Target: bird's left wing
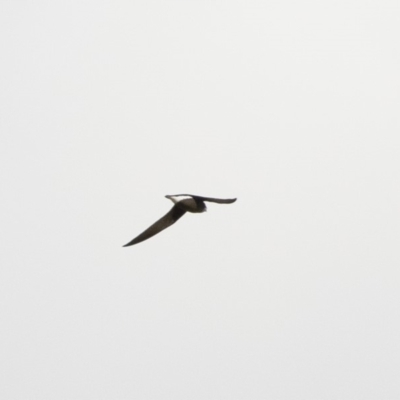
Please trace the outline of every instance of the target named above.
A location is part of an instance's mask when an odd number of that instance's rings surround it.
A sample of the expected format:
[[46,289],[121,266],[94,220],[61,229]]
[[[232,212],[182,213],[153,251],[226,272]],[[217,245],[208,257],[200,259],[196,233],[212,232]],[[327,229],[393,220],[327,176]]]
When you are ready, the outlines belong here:
[[146,240],[167,228],[173,224],[187,212],[176,205],[174,205],[169,212],[157,221],[142,233],[135,238],[131,241],[123,246],[124,247],[130,246],[141,242]]

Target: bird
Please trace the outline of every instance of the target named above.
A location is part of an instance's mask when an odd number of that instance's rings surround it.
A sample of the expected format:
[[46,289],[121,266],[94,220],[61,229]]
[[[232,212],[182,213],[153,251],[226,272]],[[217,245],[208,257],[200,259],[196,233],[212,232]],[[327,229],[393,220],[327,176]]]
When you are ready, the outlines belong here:
[[[174,204],[170,211],[144,231],[132,240],[123,246],[124,247],[135,245],[148,239],[172,225],[187,212],[196,213],[201,213],[206,211],[207,209],[205,202],[210,202],[222,204],[229,204],[233,203],[237,200],[236,198],[226,199],[213,198],[187,194],[180,194],[176,195],[166,195],[165,197],[173,202]],[[183,197],[183,199],[179,199],[179,197]]]

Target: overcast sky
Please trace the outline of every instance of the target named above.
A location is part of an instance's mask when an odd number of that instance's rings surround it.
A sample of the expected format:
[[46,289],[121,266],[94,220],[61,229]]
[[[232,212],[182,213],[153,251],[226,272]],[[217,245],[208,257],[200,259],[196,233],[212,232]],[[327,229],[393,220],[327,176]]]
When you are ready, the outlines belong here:
[[[394,0],[170,1],[151,0],[143,1],[0,1],[0,241],[0,398],[10,400],[123,400],[127,399],[172,400],[391,400],[400,399],[400,160],[400,3]],[[232,205],[209,204],[207,214],[186,214],[178,223],[150,240],[128,248],[121,247],[172,208],[165,194],[188,193],[218,197],[239,197]]]

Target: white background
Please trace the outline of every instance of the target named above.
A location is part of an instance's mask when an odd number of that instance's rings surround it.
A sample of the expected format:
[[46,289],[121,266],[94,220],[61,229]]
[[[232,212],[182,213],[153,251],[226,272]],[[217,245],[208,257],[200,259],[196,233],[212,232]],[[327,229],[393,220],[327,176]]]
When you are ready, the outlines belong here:
[[[400,116],[400,4],[396,1],[284,1],[14,1],[2,0],[0,7],[0,228],[0,398],[5,399],[185,399],[391,400],[400,398],[400,212]],[[127,248],[121,247],[169,210],[173,204],[163,196],[182,192],[217,197],[239,197],[234,205],[209,204],[206,214],[184,216],[177,224],[146,242]]]

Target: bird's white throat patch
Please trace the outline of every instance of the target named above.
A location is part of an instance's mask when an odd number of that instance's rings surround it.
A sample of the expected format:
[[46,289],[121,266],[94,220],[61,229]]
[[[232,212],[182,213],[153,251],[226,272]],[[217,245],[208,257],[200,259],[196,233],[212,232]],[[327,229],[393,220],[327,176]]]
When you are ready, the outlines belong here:
[[179,196],[167,195],[166,197],[172,201],[176,204],[176,203],[185,199],[192,199],[192,197],[190,196]]

